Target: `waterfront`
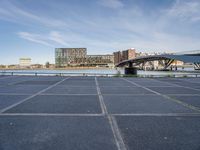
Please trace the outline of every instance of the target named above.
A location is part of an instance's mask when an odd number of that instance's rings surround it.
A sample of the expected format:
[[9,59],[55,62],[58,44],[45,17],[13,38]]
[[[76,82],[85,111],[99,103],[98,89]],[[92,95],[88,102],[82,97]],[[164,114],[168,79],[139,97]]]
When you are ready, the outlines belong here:
[[0,48],[1,52],[0,59],[0,150],[200,150],[200,23],[200,0],[84,0],[0,0]]
[[[48,75],[55,74],[63,74],[80,75],[111,75],[113,76],[121,74],[122,76],[124,73],[124,69],[111,69],[107,68],[85,69],[75,69],[71,68],[73,69],[59,69],[55,70],[49,69],[32,70],[34,69],[28,70],[0,70],[0,75],[10,75],[11,72],[13,72],[16,74],[22,75],[31,74],[31,73],[35,74],[35,73],[39,75],[40,74]],[[185,68],[183,71],[180,67],[178,70],[179,71],[148,71],[138,70],[138,75],[141,76],[167,76],[180,75],[184,75],[195,74],[200,73],[199,71],[193,71],[195,70],[191,67],[189,68]]]

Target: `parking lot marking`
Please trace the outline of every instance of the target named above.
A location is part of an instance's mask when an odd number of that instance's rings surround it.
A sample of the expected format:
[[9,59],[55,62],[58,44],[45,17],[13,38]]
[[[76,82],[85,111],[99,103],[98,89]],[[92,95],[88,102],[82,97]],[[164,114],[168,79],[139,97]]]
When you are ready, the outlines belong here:
[[200,112],[200,109],[196,107],[191,105],[178,100],[174,98],[172,98],[168,96],[155,91],[143,86],[136,83],[127,79],[123,78],[120,78],[123,80],[133,84],[133,85],[137,85],[135,86],[140,87],[151,92],[163,97],[170,100],[182,105],[186,107],[195,111],[196,111]]
[[112,130],[113,134],[118,150],[126,150],[126,147],[123,140],[117,124],[115,120],[115,118],[108,114],[107,108],[104,102],[103,98],[99,85],[97,77],[95,77],[95,81],[99,98],[101,105],[103,113],[107,117]]
[[95,81],[96,85],[97,93],[99,97],[100,104],[102,111],[103,114],[108,113],[107,110],[107,109],[103,100],[103,99],[100,89],[99,84],[96,77],[95,76]]
[[0,80],[3,79],[14,78],[21,77],[19,76],[7,76],[5,77],[1,77]]
[[70,77],[66,78],[52,85],[51,85],[48,87],[30,96],[16,103],[5,108],[0,111],[0,113],[2,113],[8,110],[9,109],[10,109],[28,100],[46,91],[58,85],[64,81],[68,79],[70,79],[68,78]]
[[111,114],[114,116],[162,116],[160,117],[164,116],[162,117],[167,116],[178,116],[176,117],[180,116],[184,116],[182,117],[187,116],[196,116],[200,117],[200,113],[140,113],[126,114],[119,114],[115,113],[117,114]]
[[[198,89],[186,86],[179,85],[175,83],[166,82],[176,87],[180,87],[188,89],[191,89],[196,91],[200,91],[200,89]],[[161,81],[159,82],[166,83],[165,81]],[[158,80],[155,79],[150,79],[156,81]]]
[[103,116],[103,114],[75,114],[61,113],[1,113],[0,116],[71,116],[76,117],[76,116],[78,117],[81,116],[79,117],[84,116]]

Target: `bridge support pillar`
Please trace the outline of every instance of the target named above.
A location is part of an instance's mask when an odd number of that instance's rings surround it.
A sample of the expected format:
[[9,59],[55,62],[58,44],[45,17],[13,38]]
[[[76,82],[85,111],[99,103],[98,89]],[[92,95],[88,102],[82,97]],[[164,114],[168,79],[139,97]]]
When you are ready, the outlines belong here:
[[165,60],[164,69],[162,70],[167,70],[167,68],[175,61],[172,59],[167,59],[169,60]]
[[195,66],[195,70],[200,70],[200,63],[194,63],[196,67]]
[[125,68],[125,75],[137,75],[137,68],[135,67],[129,67]]

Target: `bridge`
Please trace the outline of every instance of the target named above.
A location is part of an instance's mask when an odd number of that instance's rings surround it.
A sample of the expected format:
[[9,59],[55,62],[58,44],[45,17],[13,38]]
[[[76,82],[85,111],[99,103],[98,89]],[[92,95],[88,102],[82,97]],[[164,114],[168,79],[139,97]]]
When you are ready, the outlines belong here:
[[116,67],[120,67],[127,66],[130,68],[134,66],[139,66],[137,65],[143,64],[150,61],[157,61],[164,60],[164,69],[166,69],[176,60],[182,61],[186,63],[193,63],[196,67],[196,68],[200,69],[200,51],[189,51],[191,52],[186,52],[182,54],[178,53],[176,54],[170,54],[156,55],[146,56],[138,57],[133,59],[127,60],[125,60],[116,65]]

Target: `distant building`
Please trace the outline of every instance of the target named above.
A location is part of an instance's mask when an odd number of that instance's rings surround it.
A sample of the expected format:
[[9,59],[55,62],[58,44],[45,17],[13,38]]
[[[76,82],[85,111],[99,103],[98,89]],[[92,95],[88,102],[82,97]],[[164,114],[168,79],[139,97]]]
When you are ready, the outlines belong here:
[[87,55],[86,61],[88,66],[104,66],[109,67],[113,66],[114,62],[114,56],[112,55],[107,54],[109,55]]
[[11,64],[13,65],[9,65],[5,68],[8,69],[15,69],[19,68],[19,65],[15,64]]
[[184,62],[178,60],[174,60],[174,62],[170,65],[176,66],[180,66],[184,65]]
[[31,65],[31,58],[20,58],[19,61],[19,66],[22,67],[30,67]]
[[113,53],[114,57],[114,64],[117,64],[122,61],[122,53],[119,51]]
[[55,63],[56,67],[62,67],[78,65],[83,64],[86,58],[87,53],[87,49],[85,48],[56,48],[55,51]]
[[0,65],[0,69],[2,69],[6,68],[6,65]]
[[60,67],[75,66],[110,66],[108,67],[113,66],[114,60],[114,56],[112,55],[87,55],[87,49],[85,48],[56,48],[55,51],[55,63],[56,67]]
[[136,50],[132,48],[127,50],[122,51],[122,60],[126,60],[133,59],[136,57]]
[[136,58],[136,50],[134,48],[130,48],[132,49],[129,49],[121,51],[115,52],[113,53],[114,57],[114,64],[117,64],[122,61]]
[[31,69],[41,69],[45,67],[41,64],[32,64],[31,67]]

